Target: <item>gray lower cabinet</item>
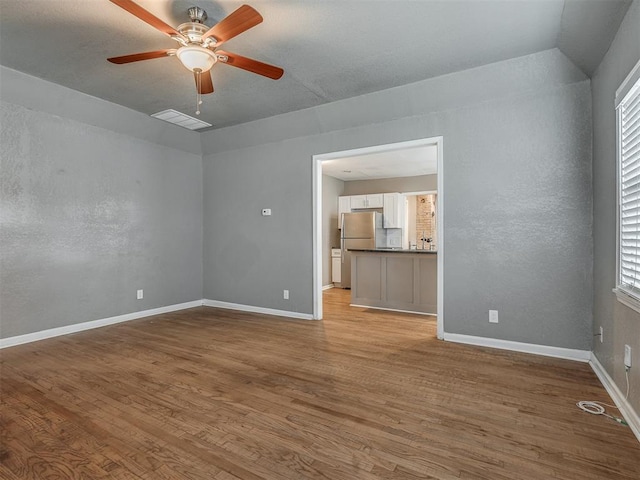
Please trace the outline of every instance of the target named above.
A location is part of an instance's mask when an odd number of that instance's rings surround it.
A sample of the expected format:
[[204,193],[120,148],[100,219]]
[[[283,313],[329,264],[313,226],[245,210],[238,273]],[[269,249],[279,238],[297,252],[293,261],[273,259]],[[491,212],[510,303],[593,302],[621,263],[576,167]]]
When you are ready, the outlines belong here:
[[352,267],[351,300],[352,305],[391,309],[422,313],[437,314],[437,253],[414,253],[372,252],[352,251]]

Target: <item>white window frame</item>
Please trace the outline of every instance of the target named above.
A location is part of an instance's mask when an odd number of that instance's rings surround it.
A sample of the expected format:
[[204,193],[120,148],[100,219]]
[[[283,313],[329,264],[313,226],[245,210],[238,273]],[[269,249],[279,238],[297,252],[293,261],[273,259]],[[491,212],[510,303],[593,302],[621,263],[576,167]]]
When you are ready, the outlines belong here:
[[616,288],[613,290],[618,300],[622,303],[640,313],[640,267],[637,271],[639,280],[638,286],[634,287],[622,284],[621,279],[621,269],[622,261],[621,254],[622,202],[622,108],[640,97],[640,62],[638,62],[616,92],[615,102],[616,114],[616,148],[617,170],[617,210],[616,261]]

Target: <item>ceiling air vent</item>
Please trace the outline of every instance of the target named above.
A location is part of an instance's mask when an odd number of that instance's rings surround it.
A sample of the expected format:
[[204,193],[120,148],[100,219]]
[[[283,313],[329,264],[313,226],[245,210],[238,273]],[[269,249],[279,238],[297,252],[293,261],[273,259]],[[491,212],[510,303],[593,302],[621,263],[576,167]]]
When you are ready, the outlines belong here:
[[172,109],[168,109],[151,115],[151,116],[177,125],[192,130],[196,130],[207,127],[211,127],[212,125],[198,119],[194,118]]

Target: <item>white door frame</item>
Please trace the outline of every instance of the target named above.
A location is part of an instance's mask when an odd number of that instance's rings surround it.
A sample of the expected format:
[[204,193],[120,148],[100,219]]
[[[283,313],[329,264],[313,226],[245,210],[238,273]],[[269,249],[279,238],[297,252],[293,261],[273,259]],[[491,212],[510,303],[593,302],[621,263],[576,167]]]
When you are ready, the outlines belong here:
[[443,240],[444,236],[444,224],[443,207],[444,203],[443,186],[444,173],[443,162],[443,136],[428,138],[342,151],[312,155],[312,173],[313,245],[313,318],[318,320],[322,319],[322,184],[322,162],[341,158],[396,150],[421,146],[437,145],[437,191],[438,195],[437,210],[438,221],[437,236],[438,253],[437,262],[437,337],[442,340],[444,336],[444,307],[443,303],[444,281],[444,271],[443,266],[445,245]]

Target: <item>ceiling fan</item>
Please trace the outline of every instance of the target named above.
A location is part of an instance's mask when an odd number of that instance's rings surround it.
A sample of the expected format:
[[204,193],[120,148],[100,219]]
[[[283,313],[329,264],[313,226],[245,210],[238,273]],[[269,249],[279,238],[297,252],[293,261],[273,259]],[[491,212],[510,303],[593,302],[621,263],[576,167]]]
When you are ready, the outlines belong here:
[[202,8],[195,6],[188,9],[191,21],[174,28],[158,18],[131,0],[109,0],[112,2],[173,39],[180,44],[179,48],[159,50],[108,58],[109,63],[123,64],[164,57],[176,56],[185,68],[193,72],[196,84],[197,96],[196,114],[200,113],[199,106],[202,102],[200,95],[213,93],[214,89],[210,69],[218,62],[229,65],[276,80],[282,77],[284,69],[236,54],[218,49],[225,42],[262,22],[263,18],[256,10],[244,4],[210,29],[204,23],[208,15]]

